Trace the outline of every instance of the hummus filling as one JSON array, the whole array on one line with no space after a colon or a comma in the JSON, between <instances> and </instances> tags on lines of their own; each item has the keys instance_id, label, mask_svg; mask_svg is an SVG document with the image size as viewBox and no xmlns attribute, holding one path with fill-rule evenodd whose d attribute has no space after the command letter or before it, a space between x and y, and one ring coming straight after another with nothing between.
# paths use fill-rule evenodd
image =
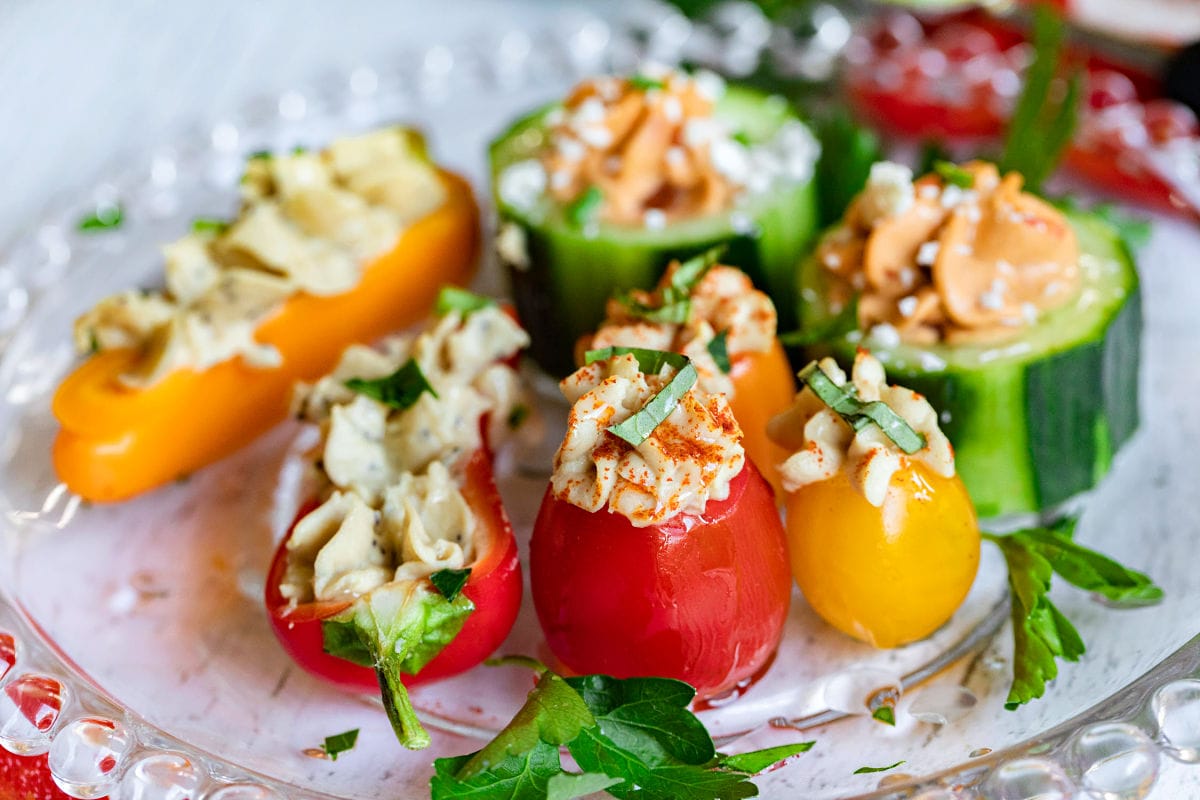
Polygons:
<instances>
[{"instance_id":1,"label":"hummus filling","mask_svg":"<svg viewBox=\"0 0 1200 800\"><path fill-rule=\"evenodd\" d=\"M529 344L527 334L504 312L492 306L465 316L453 311L417 337L390 337L379 350L356 345L348 348L334 372L312 385L299 387L294 403L299 418L320 425L322 437L315 454L321 504L298 522L288 543L289 565L281 589L284 597L296 602L356 598L390 582L422 578L435 570L466 568L476 559L478 523L461 491L462 467L483 444L484 422L489 446L497 447L525 420L530 401L517 373L505 361ZM425 391L409 408L396 409L345 386L352 377L371 381L392 374L412 358L436 393Z\"/></svg>"},{"instance_id":2,"label":"hummus filling","mask_svg":"<svg viewBox=\"0 0 1200 800\"><path fill-rule=\"evenodd\" d=\"M679 514L701 514L710 499L719 501L728 497L731 480L741 472L745 461L741 432L724 395L706 393L696 384L681 399L673 411L640 445L634 446L607 431L608 427L623 421L642 409L673 377L676 369L666 364L656 376L642 373L634 355L618 355L581 368L559 384L571 407L565 439L555 455L551 489L556 497L593 513L603 509L623 515L637 528L664 522Z\"/></svg>"},{"instance_id":3,"label":"hummus filling","mask_svg":"<svg viewBox=\"0 0 1200 800\"><path fill-rule=\"evenodd\" d=\"M820 147L806 127L797 121L786 122L769 142L747 145L741 132L713 113L726 88L722 78L708 71L690 74L647 63L639 74L627 78L603 77L585 81L575 88L560 107L548 113L548 142L540 157L510 165L499 178L499 193L506 203L528 210L546 195L564 208L594 194L599 205L598 221L657 229L675 221L706 216L732 209L740 198L768 190L777 179L808 181Z\"/></svg>"},{"instance_id":4,"label":"hummus filling","mask_svg":"<svg viewBox=\"0 0 1200 800\"><path fill-rule=\"evenodd\" d=\"M650 321L638 316L631 307L630 301L640 307L660 308L679 262L673 262L655 291L632 291L627 299L613 298L608 301L606 318L594 334L581 340L577 349L580 355L588 350L617 346L677 352L689 357L697 370L701 389L708 394L723 394L731 401L734 397L734 385L730 376L719 368L709 347L719 334L724 334L726 351L731 361L743 354L767 351L772 347L776 333L777 317L774 305L766 294L756 290L747 275L734 267L714 265L698 281L689 295L690 312L683 323Z\"/></svg>"},{"instance_id":5,"label":"hummus filling","mask_svg":"<svg viewBox=\"0 0 1200 800\"><path fill-rule=\"evenodd\" d=\"M955 182L932 173L915 181L909 168L884 161L873 166L866 189L851 203L843 222L823 238L816 255L830 282L830 299L835 309L857 295L859 328L866 331L880 330L891 335L877 337L881 342L896 338L913 344L991 342L1018 335L1025 326L1035 324L1043 313L1064 306L1077 296L1082 280L1076 236L1063 215L1050 204L1022 190L1023 177L1013 172L1001 177L994 165L978 161L950 168Z\"/></svg>"},{"instance_id":6,"label":"hummus filling","mask_svg":"<svg viewBox=\"0 0 1200 800\"><path fill-rule=\"evenodd\" d=\"M79 353L132 347L142 354L133 370L120 379L132 388L150 386L177 369L201 370L239 356L249 365L266 369L280 365L279 352L255 340L256 328L294 294L335 295L355 288L366 265L392 248L406 227L443 204L446 191L415 135L398 127L335 141L323 152L302 152L250 158L242 183L242 208L231 223L205 226L164 247L165 288L146 291L128 291L106 298L75 321L74 338Z\"/></svg>"},{"instance_id":7,"label":"hummus filling","mask_svg":"<svg viewBox=\"0 0 1200 800\"><path fill-rule=\"evenodd\" d=\"M818 366L840 387L852 383L858 398L864 402L882 401L907 422L913 430L925 436L925 447L912 455L905 454L877 425L870 424L856 431L836 412L824 403L806 385L797 395L793 407L773 418L768 425L768 436L792 454L780 467L784 488L791 493L808 484L825 480L844 470L852 483L872 505L882 506L892 476L909 465L910 459L923 463L935 473L948 478L955 474L954 456L951 444L938 425L937 413L923 396L904 387L887 385L884 368L878 360L865 351L859 350L849 378L831 357L823 359Z\"/></svg>"}]
</instances>

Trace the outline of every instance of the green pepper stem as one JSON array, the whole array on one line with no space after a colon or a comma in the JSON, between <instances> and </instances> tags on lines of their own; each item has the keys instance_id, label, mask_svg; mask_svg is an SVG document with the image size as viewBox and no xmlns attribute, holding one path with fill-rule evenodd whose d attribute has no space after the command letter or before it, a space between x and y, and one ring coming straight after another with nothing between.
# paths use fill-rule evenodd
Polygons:
<instances>
[{"instance_id":1,"label":"green pepper stem","mask_svg":"<svg viewBox=\"0 0 1200 800\"><path fill-rule=\"evenodd\" d=\"M399 741L405 748L414 750L423 749L430 745L431 737L421 724L413 706L407 690L402 681L397 658L385 656L378 661L376 672L381 690L381 694L388 718Z\"/></svg>"}]
</instances>

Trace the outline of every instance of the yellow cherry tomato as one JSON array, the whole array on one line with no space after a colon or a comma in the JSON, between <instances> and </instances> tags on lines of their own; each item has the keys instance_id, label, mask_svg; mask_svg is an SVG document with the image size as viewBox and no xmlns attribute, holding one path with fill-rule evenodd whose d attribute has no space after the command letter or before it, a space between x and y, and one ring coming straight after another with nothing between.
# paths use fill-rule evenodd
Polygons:
<instances>
[{"instance_id":1,"label":"yellow cherry tomato","mask_svg":"<svg viewBox=\"0 0 1200 800\"><path fill-rule=\"evenodd\" d=\"M832 478L802 487L788 496L786 505L792 574L811 607L830 624L847 634L881 648L894 647L926 637L949 619L965 598L976 576L980 555L980 537L974 509L961 478L942 478L917 461L894 473L881 508L870 504L842 470Z\"/></svg>"}]
</instances>

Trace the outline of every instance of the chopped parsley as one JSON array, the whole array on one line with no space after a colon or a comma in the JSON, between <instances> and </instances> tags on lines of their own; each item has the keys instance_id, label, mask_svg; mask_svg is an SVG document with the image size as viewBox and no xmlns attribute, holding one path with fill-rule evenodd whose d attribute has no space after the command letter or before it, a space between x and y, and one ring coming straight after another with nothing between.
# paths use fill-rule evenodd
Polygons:
<instances>
[{"instance_id":1,"label":"chopped parsley","mask_svg":"<svg viewBox=\"0 0 1200 800\"><path fill-rule=\"evenodd\" d=\"M390 375L377 379L351 378L345 382L345 386L353 391L376 400L389 407L403 410L409 408L416 403L422 393L427 392L437 399L437 393L424 374L416 361L411 358Z\"/></svg>"},{"instance_id":2,"label":"chopped parsley","mask_svg":"<svg viewBox=\"0 0 1200 800\"><path fill-rule=\"evenodd\" d=\"M93 213L80 219L77 226L79 231L91 233L114 230L120 228L124 220L124 213L123 206L119 203L98 206Z\"/></svg>"},{"instance_id":3,"label":"chopped parsley","mask_svg":"<svg viewBox=\"0 0 1200 800\"><path fill-rule=\"evenodd\" d=\"M468 567L464 569L444 569L433 572L429 577L432 584L446 599L452 601L456 598L468 581L471 571Z\"/></svg>"},{"instance_id":4,"label":"chopped parsley","mask_svg":"<svg viewBox=\"0 0 1200 800\"><path fill-rule=\"evenodd\" d=\"M332 736L326 737L321 749L331 760L336 761L340 754L354 748L356 744L359 733L359 729L353 729Z\"/></svg>"}]
</instances>

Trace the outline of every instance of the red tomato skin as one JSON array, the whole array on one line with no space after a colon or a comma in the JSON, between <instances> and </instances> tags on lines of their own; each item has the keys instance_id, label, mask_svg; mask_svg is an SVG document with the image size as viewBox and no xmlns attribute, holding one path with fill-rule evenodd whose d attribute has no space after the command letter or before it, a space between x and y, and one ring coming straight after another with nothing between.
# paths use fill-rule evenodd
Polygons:
<instances>
[{"instance_id":1,"label":"red tomato skin","mask_svg":"<svg viewBox=\"0 0 1200 800\"><path fill-rule=\"evenodd\" d=\"M405 686L414 687L463 672L480 663L494 651L507 636L515 621L522 597L522 580L516 541L493 478L490 458L482 448L468 463L462 493L483 529L488 531L491 545L472 565L472 573L462 592L476 605L458 635L417 674L402 676ZM349 608L350 602L304 604L291 609L278 590L286 569L286 543L291 534L290 530L277 549L268 574L265 597L270 623L280 643L298 665L317 678L351 691L377 694L379 686L374 670L325 653L321 622ZM297 516L298 522L315 504L306 504Z\"/></svg>"},{"instance_id":2,"label":"red tomato skin","mask_svg":"<svg viewBox=\"0 0 1200 800\"><path fill-rule=\"evenodd\" d=\"M535 607L550 649L566 669L579 674L602 673L618 677L657 676L677 678L696 686L700 699L724 695L765 667L780 642L791 594L785 535L770 486L748 459L725 501L711 501L703 515L680 515L661 525L635 528L624 516L606 511L591 513L558 499L548 488L533 530L531 545L531 584Z\"/></svg>"}]
</instances>

